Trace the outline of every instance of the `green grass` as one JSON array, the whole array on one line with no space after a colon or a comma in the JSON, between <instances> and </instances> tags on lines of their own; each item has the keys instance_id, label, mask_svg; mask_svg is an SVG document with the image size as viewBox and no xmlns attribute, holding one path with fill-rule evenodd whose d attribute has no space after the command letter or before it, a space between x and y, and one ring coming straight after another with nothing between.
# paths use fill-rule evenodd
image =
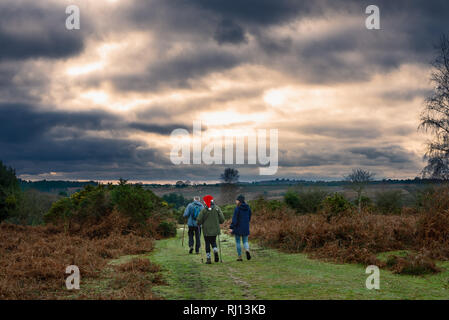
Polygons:
<instances>
[{"instance_id":1,"label":"green grass","mask_svg":"<svg viewBox=\"0 0 449 320\"><path fill-rule=\"evenodd\" d=\"M236 262L235 241L227 235L221 235L222 245L223 263L213 263L209 265L201 263L201 255L189 255L187 246L181 247L182 229L178 229L178 237L157 241L156 250L149 255L151 261L161 264L167 285L152 287L155 293L166 299L322 299L449 299L449 262L438 263L445 270L437 275L419 276L396 275L386 270L381 270L380 283L380 290L368 290L365 286L367 275L364 266L352 264L335 264L309 259L303 254L293 254L283 253L276 250L259 247L250 241L253 259L249 261Z\"/></svg>"}]
</instances>

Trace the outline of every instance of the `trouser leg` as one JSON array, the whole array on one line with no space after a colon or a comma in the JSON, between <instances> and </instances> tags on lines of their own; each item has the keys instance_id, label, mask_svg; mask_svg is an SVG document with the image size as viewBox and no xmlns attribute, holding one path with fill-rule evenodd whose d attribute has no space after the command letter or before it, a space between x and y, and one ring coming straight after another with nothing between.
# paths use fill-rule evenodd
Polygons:
<instances>
[{"instance_id":1,"label":"trouser leg","mask_svg":"<svg viewBox=\"0 0 449 320\"><path fill-rule=\"evenodd\" d=\"M245 249L245 250L249 251L249 247L248 236L242 236L243 245Z\"/></svg>"},{"instance_id":2,"label":"trouser leg","mask_svg":"<svg viewBox=\"0 0 449 320\"><path fill-rule=\"evenodd\" d=\"M216 240L216 236L212 236L211 239L211 245L213 249L214 252L218 252L217 244Z\"/></svg>"},{"instance_id":3,"label":"trouser leg","mask_svg":"<svg viewBox=\"0 0 449 320\"><path fill-rule=\"evenodd\" d=\"M240 255L241 257L241 248L240 237L239 235L235 235L236 249L239 257Z\"/></svg>"},{"instance_id":4,"label":"trouser leg","mask_svg":"<svg viewBox=\"0 0 449 320\"><path fill-rule=\"evenodd\" d=\"M196 252L199 252L201 245L200 237L201 235L201 227L196 227L195 230L195 235L196 247L195 245Z\"/></svg>"},{"instance_id":5,"label":"trouser leg","mask_svg":"<svg viewBox=\"0 0 449 320\"><path fill-rule=\"evenodd\" d=\"M205 248L207 257L210 258L211 254L210 256L210 237L206 236L204 236L205 242Z\"/></svg>"},{"instance_id":6,"label":"trouser leg","mask_svg":"<svg viewBox=\"0 0 449 320\"><path fill-rule=\"evenodd\" d=\"M189 246L191 248L193 248L194 244L194 227L189 226L188 229L190 230L188 230Z\"/></svg>"}]
</instances>

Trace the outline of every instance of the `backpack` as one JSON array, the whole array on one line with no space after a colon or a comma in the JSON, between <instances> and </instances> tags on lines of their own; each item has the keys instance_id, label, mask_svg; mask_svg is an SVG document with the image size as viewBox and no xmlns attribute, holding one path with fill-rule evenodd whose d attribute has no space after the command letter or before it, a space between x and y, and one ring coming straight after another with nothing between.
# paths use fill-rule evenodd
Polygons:
<instances>
[{"instance_id":1,"label":"backpack","mask_svg":"<svg viewBox=\"0 0 449 320\"><path fill-rule=\"evenodd\" d=\"M199 205L194 205L194 211L192 216L193 220L197 220L197 218L199 215L201 211L201 209Z\"/></svg>"}]
</instances>

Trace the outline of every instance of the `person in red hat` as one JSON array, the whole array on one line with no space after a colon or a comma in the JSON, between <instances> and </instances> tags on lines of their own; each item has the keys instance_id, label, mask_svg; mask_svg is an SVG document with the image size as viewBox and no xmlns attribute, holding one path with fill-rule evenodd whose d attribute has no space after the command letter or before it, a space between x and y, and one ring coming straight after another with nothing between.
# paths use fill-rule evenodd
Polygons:
<instances>
[{"instance_id":1,"label":"person in red hat","mask_svg":"<svg viewBox=\"0 0 449 320\"><path fill-rule=\"evenodd\" d=\"M206 206L200 213L197 219L197 224L202 227L204 237L205 241L205 247L207 258L206 264L211 264L211 252L210 247L212 247L214 254L214 258L215 262L219 262L219 257L217 245L216 238L220 233L220 226L225 220L224 216L221 210L218 206L214 204L214 198L210 195L206 195L203 200Z\"/></svg>"}]
</instances>

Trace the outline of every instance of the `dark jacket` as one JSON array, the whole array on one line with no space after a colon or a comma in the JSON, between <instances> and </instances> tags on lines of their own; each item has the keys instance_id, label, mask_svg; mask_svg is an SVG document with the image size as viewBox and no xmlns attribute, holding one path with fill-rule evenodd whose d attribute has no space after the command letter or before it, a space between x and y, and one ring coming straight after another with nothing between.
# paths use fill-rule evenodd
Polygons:
<instances>
[{"instance_id":1,"label":"dark jacket","mask_svg":"<svg viewBox=\"0 0 449 320\"><path fill-rule=\"evenodd\" d=\"M250 233L249 228L249 224L251 220L251 210L249 206L249 205L244 202L235 208L233 218L230 227L233 231L233 234L243 236L248 236Z\"/></svg>"},{"instance_id":2,"label":"dark jacket","mask_svg":"<svg viewBox=\"0 0 449 320\"><path fill-rule=\"evenodd\" d=\"M188 226L193 227L197 227L197 222L195 218L194 219L195 211L199 212L198 213L198 214L203 210L204 206L198 201L194 201L187 206L184 212L184 217L188 217Z\"/></svg>"},{"instance_id":3,"label":"dark jacket","mask_svg":"<svg viewBox=\"0 0 449 320\"><path fill-rule=\"evenodd\" d=\"M199 215L197 219L197 222L202 228L204 236L216 236L220 234L220 224L224 222L225 219L221 210L218 206L214 205L211 210L204 208Z\"/></svg>"}]
</instances>

